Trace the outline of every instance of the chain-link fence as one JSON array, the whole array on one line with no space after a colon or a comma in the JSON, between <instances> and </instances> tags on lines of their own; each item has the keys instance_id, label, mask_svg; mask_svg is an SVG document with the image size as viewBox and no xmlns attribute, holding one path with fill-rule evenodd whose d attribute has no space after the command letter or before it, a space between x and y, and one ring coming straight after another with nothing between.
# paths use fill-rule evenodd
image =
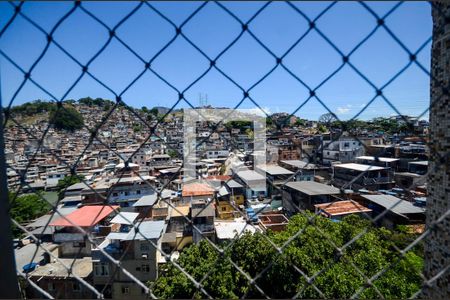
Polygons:
<instances>
[{"instance_id":1,"label":"chain-link fence","mask_svg":"<svg viewBox=\"0 0 450 300\"><path fill-rule=\"evenodd\" d=\"M113 26L90 11L86 4L77 0L52 28L46 29L27 15L25 2L9 3L12 13L0 32L0 40L19 19L39 32L47 44L28 69L0 48L1 59L23 74L23 80L10 99L2 99L4 152L2 162L2 211L10 204L14 236L23 238L14 250L2 247L5 281L10 297L18 297L14 282L19 281L21 295L25 297L72 298L178 297L225 298L411 298L424 297L423 290L442 298L448 295L448 176L448 74L447 7L431 4L435 20L432 73L417 58L432 42L432 35L415 49L410 49L388 26L389 18L404 7L398 2L382 15L365 2L357 3L373 22L373 29L357 43L343 50L321 28L321 23L340 3L330 2L313 18L294 3L280 3L309 25L281 55L254 32L252 25L264 13L269 13L274 3L264 3L245 21L223 2L202 2L179 25L151 2L140 2ZM384 83L377 84L351 61L353 56L381 30L408 56L408 62ZM331 99L321 98L321 89L345 67L349 68L373 90L373 95L349 121L342 121L330 106ZM316 85L311 85L284 61L311 34L317 34L339 57L341 63ZM215 56L208 55L183 29L204 10L212 6L224 13L240 28L235 37ZM418 67L432 82L431 105L425 105L417 117L406 117L384 91L412 66ZM126 42L119 29L141 11L149 11L174 30L167 42L150 58L144 57ZM229 75L220 61L244 36L252 40L273 59L271 68L250 85L245 85ZM217 72L242 94L219 122L207 116L187 95L195 85L212 72ZM110 36L87 61L77 59L78 55L62 45L56 37L57 30L75 13L82 13ZM156 61L178 40L186 42L209 64L201 74L184 86L173 84L153 67ZM305 99L299 99L296 109L284 115L269 114L253 94L275 72L281 71L308 91ZM121 90L102 81L90 68L113 42L124 46L142 65L140 72ZM60 98L32 76L51 47L55 47L80 68L80 72ZM168 109L159 113L136 108L123 100L124 94L149 72L178 96ZM268 123L265 144L273 148L273 140L288 141L275 147L281 167L268 160L264 166L257 166L256 141L252 140L256 126L244 125L245 135L233 131L243 124L227 122L238 114L245 101L255 106ZM398 115L396 124L403 123L402 134L384 133L374 136L376 129L363 132L356 121L377 100L382 101ZM54 104L41 110L49 119L28 121L14 107L16 99L26 84L31 83ZM114 95L114 101L87 99L77 104L65 100L85 77ZM182 104L198 117L195 147L183 147L183 112L176 108ZM307 121L291 122L312 102L318 103L329 116L311 125ZM52 212L26 219L27 210L21 206L32 193L32 200ZM72 131L57 130L60 123L74 121L74 109L85 116L84 123ZM186 149L197 154L211 148L213 152L206 161L181 161L190 155ZM431 138L418 122L431 111ZM230 171L230 156L241 166L247 166L246 171ZM194 169L194 178L182 177L187 164ZM42 188L59 191L56 200L43 193ZM346 153L340 143L359 145ZM11 242L8 234L2 234L2 246ZM217 159L219 150L225 151L227 159ZM249 188L257 180L264 182L265 190L259 189L259 183ZM9 217L1 220L9 233ZM391 143L374 142L390 137Z\"/></svg>"}]
</instances>

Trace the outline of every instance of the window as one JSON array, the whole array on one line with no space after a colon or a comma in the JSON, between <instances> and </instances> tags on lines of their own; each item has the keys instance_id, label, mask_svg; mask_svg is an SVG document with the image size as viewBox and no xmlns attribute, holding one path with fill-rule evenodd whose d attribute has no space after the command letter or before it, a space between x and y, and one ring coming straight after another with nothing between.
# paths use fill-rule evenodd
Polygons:
<instances>
[{"instance_id":1,"label":"window","mask_svg":"<svg viewBox=\"0 0 450 300\"><path fill-rule=\"evenodd\" d=\"M226 207L224 205L221 209L222 211L226 211Z\"/></svg>"},{"instance_id":2,"label":"window","mask_svg":"<svg viewBox=\"0 0 450 300\"><path fill-rule=\"evenodd\" d=\"M122 294L129 294L129 287L127 286L122 286Z\"/></svg>"},{"instance_id":3,"label":"window","mask_svg":"<svg viewBox=\"0 0 450 300\"><path fill-rule=\"evenodd\" d=\"M149 265L146 264L141 266L141 270L142 272L146 272L146 273L150 272L150 270Z\"/></svg>"},{"instance_id":4,"label":"window","mask_svg":"<svg viewBox=\"0 0 450 300\"><path fill-rule=\"evenodd\" d=\"M129 192L127 191L125 191L124 194L125 196L129 196Z\"/></svg>"},{"instance_id":5,"label":"window","mask_svg":"<svg viewBox=\"0 0 450 300\"><path fill-rule=\"evenodd\" d=\"M84 242L73 242L73 247L78 248L82 248L86 247L86 243Z\"/></svg>"},{"instance_id":6,"label":"window","mask_svg":"<svg viewBox=\"0 0 450 300\"><path fill-rule=\"evenodd\" d=\"M73 283L72 286L72 290L75 291L80 291L81 289L80 285L77 281L76 283Z\"/></svg>"},{"instance_id":7,"label":"window","mask_svg":"<svg viewBox=\"0 0 450 300\"><path fill-rule=\"evenodd\" d=\"M118 195L117 191L116 193L115 191L112 195L115 197L119 196Z\"/></svg>"},{"instance_id":8,"label":"window","mask_svg":"<svg viewBox=\"0 0 450 300\"><path fill-rule=\"evenodd\" d=\"M50 291L54 291L55 290L55 286L54 282L49 282L48 285L48 290Z\"/></svg>"},{"instance_id":9,"label":"window","mask_svg":"<svg viewBox=\"0 0 450 300\"><path fill-rule=\"evenodd\" d=\"M150 249L149 245L146 243L141 243L140 246L140 250L143 251L149 251Z\"/></svg>"},{"instance_id":10,"label":"window","mask_svg":"<svg viewBox=\"0 0 450 300\"><path fill-rule=\"evenodd\" d=\"M136 194L139 195L141 194L141 191L140 190L136 190Z\"/></svg>"},{"instance_id":11,"label":"window","mask_svg":"<svg viewBox=\"0 0 450 300\"><path fill-rule=\"evenodd\" d=\"M106 263L96 263L94 269L94 274L97 276L109 276L109 265Z\"/></svg>"}]
</instances>

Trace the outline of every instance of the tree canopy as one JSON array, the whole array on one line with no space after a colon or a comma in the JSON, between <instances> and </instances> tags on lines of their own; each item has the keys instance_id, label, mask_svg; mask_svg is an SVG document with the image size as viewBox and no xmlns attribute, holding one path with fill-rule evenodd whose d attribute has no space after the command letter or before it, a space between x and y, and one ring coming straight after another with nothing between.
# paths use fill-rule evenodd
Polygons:
<instances>
[{"instance_id":1,"label":"tree canopy","mask_svg":"<svg viewBox=\"0 0 450 300\"><path fill-rule=\"evenodd\" d=\"M241 120L235 120L231 121L224 123L224 126L229 130L232 128L238 128L242 131L244 131L246 129L251 128L253 124L251 121Z\"/></svg>"},{"instance_id":2,"label":"tree canopy","mask_svg":"<svg viewBox=\"0 0 450 300\"><path fill-rule=\"evenodd\" d=\"M420 288L421 280L419 273L423 265L423 259L418 251L409 251L402 259L393 246L404 241L404 237L395 237L395 232L380 228L371 227L369 222L357 216L350 216L337 223L322 217L316 217L312 226L305 215L297 215L292 217L285 231L253 234L247 233L240 237L221 255L211 244L204 240L183 250L177 262L188 273L196 280L201 282L206 292L213 298L262 298L263 296L236 267L239 268L251 278L257 277L255 283L271 298L290 298L294 296L301 298L349 298L362 287L366 287L359 296L363 298L379 298L375 288L386 298L408 298ZM159 278L150 284L153 293L159 298L201 298L206 297L188 278L170 262L161 271ZM341 256L334 246L341 247L366 228L370 229L347 248ZM373 282L373 286L365 286L366 280L384 269L388 270ZM269 241L280 247L301 230L301 232L287 244L280 254ZM313 282L315 287L307 282L302 272L309 277L315 276ZM390 265L398 259L398 264Z\"/></svg>"},{"instance_id":3,"label":"tree canopy","mask_svg":"<svg viewBox=\"0 0 450 300\"><path fill-rule=\"evenodd\" d=\"M84 176L78 174L76 175L67 176L62 179L58 181L57 187L58 195L58 199L63 199L64 195L65 192L68 187L74 184L81 182L84 178Z\"/></svg>"},{"instance_id":4,"label":"tree canopy","mask_svg":"<svg viewBox=\"0 0 450 300\"><path fill-rule=\"evenodd\" d=\"M57 110L52 110L49 117L49 122L53 125L55 129L62 130L74 131L83 128L84 122L82 115L74 108L69 106L64 107Z\"/></svg>"},{"instance_id":5,"label":"tree canopy","mask_svg":"<svg viewBox=\"0 0 450 300\"><path fill-rule=\"evenodd\" d=\"M51 207L49 203L36 194L32 194L20 195L14 201L15 193L9 193L10 209L10 217L20 223L28 222L48 212ZM13 226L13 234L16 238L24 233L17 227Z\"/></svg>"}]
</instances>

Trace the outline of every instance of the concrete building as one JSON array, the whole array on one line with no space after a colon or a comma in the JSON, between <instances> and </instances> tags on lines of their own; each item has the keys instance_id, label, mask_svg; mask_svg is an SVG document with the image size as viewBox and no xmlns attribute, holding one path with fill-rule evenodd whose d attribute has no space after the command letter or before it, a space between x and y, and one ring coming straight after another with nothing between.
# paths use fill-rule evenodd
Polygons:
<instances>
[{"instance_id":1,"label":"concrete building","mask_svg":"<svg viewBox=\"0 0 450 300\"><path fill-rule=\"evenodd\" d=\"M393 186L394 180L392 170L388 167L383 167L352 163L346 163L344 164L337 164L332 166L333 170L332 181L338 186L347 186L351 189L359 189L363 188L371 190L384 189L388 189Z\"/></svg>"},{"instance_id":2,"label":"concrete building","mask_svg":"<svg viewBox=\"0 0 450 300\"><path fill-rule=\"evenodd\" d=\"M283 192L282 195L283 209L289 216L299 212L301 210L309 210L314 211L315 209L314 205L318 204L331 202L333 196L337 196L341 193L339 189L335 187L312 181L299 181L297 182L290 182L282 187Z\"/></svg>"},{"instance_id":3,"label":"concrete building","mask_svg":"<svg viewBox=\"0 0 450 300\"><path fill-rule=\"evenodd\" d=\"M158 271L157 254L157 250L155 246L160 245L160 239L165 230L166 225L164 221L144 221L137 224L139 231L137 232L133 226L128 232L111 232L100 245L92 250L93 282L96 288L100 290L104 289L108 292L105 296L117 299L145 299L148 297L140 286L122 271L125 269L144 284L149 281L157 278ZM121 268L119 268L103 255L100 248L116 259L121 258Z\"/></svg>"}]
</instances>

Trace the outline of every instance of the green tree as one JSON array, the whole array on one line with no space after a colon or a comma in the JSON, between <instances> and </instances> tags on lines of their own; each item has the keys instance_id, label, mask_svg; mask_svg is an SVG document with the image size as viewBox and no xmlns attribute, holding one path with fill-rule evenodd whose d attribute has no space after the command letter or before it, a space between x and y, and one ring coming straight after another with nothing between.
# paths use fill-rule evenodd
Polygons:
<instances>
[{"instance_id":1,"label":"green tree","mask_svg":"<svg viewBox=\"0 0 450 300\"><path fill-rule=\"evenodd\" d=\"M81 182L84 180L84 176L80 175L69 175L71 176L67 176L62 179L58 181L57 187L58 197L59 200L64 198L64 194L67 188L68 187L74 184Z\"/></svg>"},{"instance_id":2,"label":"green tree","mask_svg":"<svg viewBox=\"0 0 450 300\"><path fill-rule=\"evenodd\" d=\"M167 154L172 158L177 158L179 155L177 151L172 149L168 149Z\"/></svg>"},{"instance_id":3,"label":"green tree","mask_svg":"<svg viewBox=\"0 0 450 300\"><path fill-rule=\"evenodd\" d=\"M159 110L155 107L153 108L149 111L151 115L152 114L154 116L158 116L159 112Z\"/></svg>"},{"instance_id":4,"label":"green tree","mask_svg":"<svg viewBox=\"0 0 450 300\"><path fill-rule=\"evenodd\" d=\"M306 120L299 118L297 118L294 125L296 126L300 126L304 127L306 124Z\"/></svg>"},{"instance_id":5,"label":"green tree","mask_svg":"<svg viewBox=\"0 0 450 300\"><path fill-rule=\"evenodd\" d=\"M36 218L46 213L51 209L51 205L40 196L37 194L27 194L18 196L14 201L15 193L9 193L9 199L11 207L10 210L10 217L15 220L19 223L23 223L31 221ZM16 237L20 237L23 233L20 229L13 225L13 235Z\"/></svg>"},{"instance_id":6,"label":"green tree","mask_svg":"<svg viewBox=\"0 0 450 300\"><path fill-rule=\"evenodd\" d=\"M236 269L236 266L251 278L257 277L256 283L271 298L290 298L297 294L298 298L349 298L366 283L364 276L369 278L383 270L388 270L372 282L385 298L408 298L420 289L421 281L419 273L423 266L423 259L411 250L402 258L394 249L394 242L389 239L392 232L383 228L372 227L370 222L356 216L350 216L337 223L317 215L313 221L308 221L312 214L294 215L284 231L251 234L247 233L241 236L228 248L221 254L209 243L204 240L198 244L190 246L182 252L177 263L198 282L205 277L202 284L206 292L213 298L259 298L263 297L255 286L251 285L243 274ZM156 296L162 298L200 298L205 297L180 270L169 262L162 271L158 279L150 285ZM362 290L361 298L379 298L373 286ZM339 255L335 247L342 247L362 232L358 239L343 250L343 255ZM318 293L314 286L308 283L300 272L314 278L313 282L323 294ZM278 253L272 243L279 247L284 246L282 252ZM390 264L400 258L397 264Z\"/></svg>"},{"instance_id":7,"label":"green tree","mask_svg":"<svg viewBox=\"0 0 450 300\"><path fill-rule=\"evenodd\" d=\"M132 129L133 127L133 132L140 132L142 129L142 125L138 123L134 123Z\"/></svg>"},{"instance_id":8,"label":"green tree","mask_svg":"<svg viewBox=\"0 0 450 300\"><path fill-rule=\"evenodd\" d=\"M325 126L321 124L319 124L318 127L318 131L321 133L325 133L327 130Z\"/></svg>"},{"instance_id":9,"label":"green tree","mask_svg":"<svg viewBox=\"0 0 450 300\"><path fill-rule=\"evenodd\" d=\"M81 129L84 125L84 121L82 115L75 109L72 107L66 106L57 110L53 110L50 114L49 118L49 122L53 125L55 129L62 130L73 131Z\"/></svg>"},{"instance_id":10,"label":"green tree","mask_svg":"<svg viewBox=\"0 0 450 300\"><path fill-rule=\"evenodd\" d=\"M245 132L250 139L253 139L254 137L254 131L252 129L248 128L245 130Z\"/></svg>"}]
</instances>

